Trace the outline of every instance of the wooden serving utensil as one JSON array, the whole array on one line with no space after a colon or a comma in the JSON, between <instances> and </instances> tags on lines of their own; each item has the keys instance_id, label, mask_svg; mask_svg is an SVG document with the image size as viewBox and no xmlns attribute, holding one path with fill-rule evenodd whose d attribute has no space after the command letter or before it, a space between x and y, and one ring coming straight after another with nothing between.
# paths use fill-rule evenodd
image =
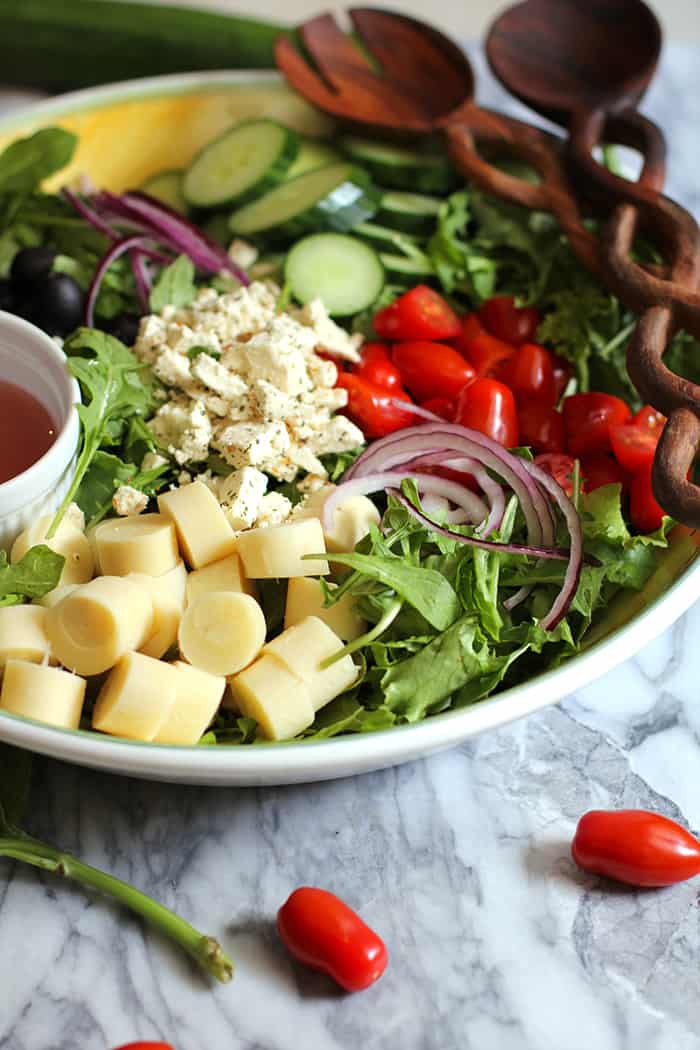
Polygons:
<instances>
[{"instance_id":1,"label":"wooden serving utensil","mask_svg":"<svg viewBox=\"0 0 700 1050\"><path fill-rule=\"evenodd\" d=\"M525 0L500 15L488 33L486 49L492 70L506 88L539 113L569 127L568 153L580 186L601 201L616 204L602 235L605 252L604 279L626 304L642 314L627 352L628 373L642 396L669 417L657 451L653 472L654 489L661 506L680 521L700 528L700 489L686 479L700 448L700 388L669 371L662 358L677 328L684 326L700 339L700 298L696 291L700 275L700 230L690 214L661 194L665 177L665 141L659 128L636 111L657 66L662 33L656 17L641 0L589 0L584 9L576 0ZM641 152L644 166L636 183L617 176L595 160L594 149L606 140L630 145ZM652 236L662 249L667 265L661 276L647 273L631 258L635 238L640 228Z\"/></svg>"}]
</instances>

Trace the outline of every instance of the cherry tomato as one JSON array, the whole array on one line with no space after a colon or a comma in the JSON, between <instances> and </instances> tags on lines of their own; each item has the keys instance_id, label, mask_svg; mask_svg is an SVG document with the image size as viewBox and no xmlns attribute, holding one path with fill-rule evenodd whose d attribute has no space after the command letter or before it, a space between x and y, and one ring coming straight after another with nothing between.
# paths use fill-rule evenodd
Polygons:
<instances>
[{"instance_id":1,"label":"cherry tomato","mask_svg":"<svg viewBox=\"0 0 700 1050\"><path fill-rule=\"evenodd\" d=\"M622 810L611 812L594 810L585 814L579 821L572 845L572 856L576 864L584 870L639 887L653 887L668 886L700 874L700 843L684 828L670 818L644 810Z\"/></svg>"},{"instance_id":2,"label":"cherry tomato","mask_svg":"<svg viewBox=\"0 0 700 1050\"><path fill-rule=\"evenodd\" d=\"M485 334L485 330L482 325L477 313L471 313L464 316L460 319L461 330L457 337L451 341L453 346L464 356L468 357L468 347L471 341L481 334Z\"/></svg>"},{"instance_id":3,"label":"cherry tomato","mask_svg":"<svg viewBox=\"0 0 700 1050\"><path fill-rule=\"evenodd\" d=\"M625 423L610 427L610 437L612 449L618 461L624 469L633 472L650 465L653 460L658 442L665 423L665 417L651 406L645 405L633 418Z\"/></svg>"},{"instance_id":4,"label":"cherry tomato","mask_svg":"<svg viewBox=\"0 0 700 1050\"><path fill-rule=\"evenodd\" d=\"M556 400L554 375L551 357L546 349L534 343L524 343L504 365L498 377L511 388L517 400L528 399L535 399L549 405L554 405Z\"/></svg>"},{"instance_id":5,"label":"cherry tomato","mask_svg":"<svg viewBox=\"0 0 700 1050\"><path fill-rule=\"evenodd\" d=\"M173 1050L172 1045L162 1042L140 1041L138 1042L134 1042L120 1046L115 1050Z\"/></svg>"},{"instance_id":6,"label":"cherry tomato","mask_svg":"<svg viewBox=\"0 0 700 1050\"><path fill-rule=\"evenodd\" d=\"M591 392L578 394L565 398L562 406L567 442L567 451L576 457L590 452L605 452L610 450L610 428L629 419L631 414L629 408L621 399L609 394Z\"/></svg>"},{"instance_id":7,"label":"cherry tomato","mask_svg":"<svg viewBox=\"0 0 700 1050\"><path fill-rule=\"evenodd\" d=\"M326 890L309 887L301 887L293 892L278 912L277 927L282 941L295 958L313 968L326 973L347 991L358 991L368 987L380 977L386 968L388 956L385 944L341 899Z\"/></svg>"},{"instance_id":8,"label":"cherry tomato","mask_svg":"<svg viewBox=\"0 0 700 1050\"><path fill-rule=\"evenodd\" d=\"M361 349L361 361L352 367L352 372L376 386L392 390L400 390L402 385L400 373L391 360L388 347L384 343L368 342Z\"/></svg>"},{"instance_id":9,"label":"cherry tomato","mask_svg":"<svg viewBox=\"0 0 700 1050\"><path fill-rule=\"evenodd\" d=\"M572 478L575 465L574 458L562 453L548 453L535 456L534 463L552 477L560 486L569 497L573 495L573 483Z\"/></svg>"},{"instance_id":10,"label":"cherry tomato","mask_svg":"<svg viewBox=\"0 0 700 1050\"><path fill-rule=\"evenodd\" d=\"M466 356L473 366L479 376L494 377L499 371L514 355L515 351L513 347L497 338L484 330L481 330L469 343L466 349Z\"/></svg>"},{"instance_id":11,"label":"cherry tomato","mask_svg":"<svg viewBox=\"0 0 700 1050\"><path fill-rule=\"evenodd\" d=\"M380 338L392 341L405 340L433 340L452 339L458 336L461 330L460 320L444 298L427 286L418 285L398 298L395 302L377 313L373 323L375 331Z\"/></svg>"},{"instance_id":12,"label":"cherry tomato","mask_svg":"<svg viewBox=\"0 0 700 1050\"><path fill-rule=\"evenodd\" d=\"M566 359L554 353L550 352L553 371L555 391L555 402L559 402L573 374L573 367Z\"/></svg>"},{"instance_id":13,"label":"cherry tomato","mask_svg":"<svg viewBox=\"0 0 700 1050\"><path fill-rule=\"evenodd\" d=\"M581 469L582 487L584 492L591 492L598 488L609 484L618 483L625 485L627 480L624 472L615 459L605 453L593 453L581 458Z\"/></svg>"},{"instance_id":14,"label":"cherry tomato","mask_svg":"<svg viewBox=\"0 0 700 1050\"><path fill-rule=\"evenodd\" d=\"M515 401L511 390L503 384L490 378L478 378L462 390L457 403L456 422L485 434L506 447L516 446L519 441L518 422Z\"/></svg>"},{"instance_id":15,"label":"cherry tomato","mask_svg":"<svg viewBox=\"0 0 700 1050\"><path fill-rule=\"evenodd\" d=\"M518 420L520 439L521 443L530 447L535 453L548 453L563 452L565 445L564 424L562 414L552 405L537 401L524 401L518 404Z\"/></svg>"},{"instance_id":16,"label":"cherry tomato","mask_svg":"<svg viewBox=\"0 0 700 1050\"><path fill-rule=\"evenodd\" d=\"M452 399L458 397L463 387L474 379L476 374L474 368L452 347L444 344L426 341L401 342L395 346L392 353L392 359L400 374L404 385L419 402L434 398L443 398Z\"/></svg>"},{"instance_id":17,"label":"cherry tomato","mask_svg":"<svg viewBox=\"0 0 700 1050\"><path fill-rule=\"evenodd\" d=\"M403 410L393 403L393 399L411 401L404 391L389 391L372 385L362 378L351 373L344 372L339 375L336 385L348 391L348 401L346 412L362 430L367 438L377 438L416 423L417 419L414 413Z\"/></svg>"},{"instance_id":18,"label":"cherry tomato","mask_svg":"<svg viewBox=\"0 0 700 1050\"><path fill-rule=\"evenodd\" d=\"M664 514L663 510L654 497L651 480L651 463L635 472L632 477L629 488L630 504L630 516L635 527L641 532L646 533L653 532L661 526Z\"/></svg>"},{"instance_id":19,"label":"cherry tomato","mask_svg":"<svg viewBox=\"0 0 700 1050\"><path fill-rule=\"evenodd\" d=\"M535 336L540 320L539 311L533 307L517 307L513 298L508 296L497 296L491 298L482 304L479 311L480 318L483 324L489 332L498 338L515 346L531 341Z\"/></svg>"},{"instance_id":20,"label":"cherry tomato","mask_svg":"<svg viewBox=\"0 0 700 1050\"><path fill-rule=\"evenodd\" d=\"M421 403L421 407L429 411L447 421L453 421L456 409L456 401L445 398L433 398Z\"/></svg>"}]
</instances>

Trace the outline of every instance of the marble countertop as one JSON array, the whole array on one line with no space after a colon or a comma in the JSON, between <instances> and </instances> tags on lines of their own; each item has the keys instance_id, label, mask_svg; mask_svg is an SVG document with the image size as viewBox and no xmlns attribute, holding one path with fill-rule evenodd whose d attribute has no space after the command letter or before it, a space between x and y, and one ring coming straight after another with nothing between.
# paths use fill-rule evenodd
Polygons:
<instances>
[{"instance_id":1,"label":"marble countertop","mask_svg":"<svg viewBox=\"0 0 700 1050\"><path fill-rule=\"evenodd\" d=\"M444 754L388 771L326 784L252 790L184 788L116 778L43 761L37 764L30 830L133 882L222 940L237 962L237 979L228 986L212 986L162 939L107 904L24 867L0 864L0 1050L100 1050L136 1039L166 1039L179 1050L467 1050L700 1050L700 915L697 880L658 892L617 890L575 870L567 852L576 821L588 808L633 806L655 809L700 828L700 702L697 695L700 604L641 654L560 705ZM360 996L341 996L325 979L291 964L274 935L274 913L292 889L301 884L323 885L348 900L385 937L392 959L383 980ZM669 51L645 108L664 125L671 143L669 191L700 213L697 172L700 95L697 90L697 53L677 47ZM490 86L480 97L502 99Z\"/></svg>"}]
</instances>

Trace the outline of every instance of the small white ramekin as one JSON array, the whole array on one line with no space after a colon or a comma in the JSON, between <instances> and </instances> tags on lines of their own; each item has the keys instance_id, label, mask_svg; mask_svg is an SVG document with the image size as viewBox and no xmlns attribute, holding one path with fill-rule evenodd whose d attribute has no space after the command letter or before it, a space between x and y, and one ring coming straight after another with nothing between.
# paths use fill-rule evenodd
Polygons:
<instances>
[{"instance_id":1,"label":"small white ramekin","mask_svg":"<svg viewBox=\"0 0 700 1050\"><path fill-rule=\"evenodd\" d=\"M34 325L10 313L0 311L0 378L18 385L30 392L45 406L57 423L57 438L44 455L24 472L0 485L0 549L8 550L18 534L38 517L56 510L67 491L75 472L79 432L79 421L75 406L80 400L79 387L66 368L66 358L53 339Z\"/></svg>"}]
</instances>

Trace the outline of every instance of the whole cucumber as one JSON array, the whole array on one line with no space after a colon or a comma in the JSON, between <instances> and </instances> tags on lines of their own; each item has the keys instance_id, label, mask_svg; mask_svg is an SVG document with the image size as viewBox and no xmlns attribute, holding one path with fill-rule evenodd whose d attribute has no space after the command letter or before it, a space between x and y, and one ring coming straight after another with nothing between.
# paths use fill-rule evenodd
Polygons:
<instances>
[{"instance_id":1,"label":"whole cucumber","mask_svg":"<svg viewBox=\"0 0 700 1050\"><path fill-rule=\"evenodd\" d=\"M171 73L212 69L274 68L274 41L280 33L290 30L280 25L184 7L108 0L0 0L0 65L2 81L7 84L38 87L53 91L71 90L121 80Z\"/></svg>"}]
</instances>

